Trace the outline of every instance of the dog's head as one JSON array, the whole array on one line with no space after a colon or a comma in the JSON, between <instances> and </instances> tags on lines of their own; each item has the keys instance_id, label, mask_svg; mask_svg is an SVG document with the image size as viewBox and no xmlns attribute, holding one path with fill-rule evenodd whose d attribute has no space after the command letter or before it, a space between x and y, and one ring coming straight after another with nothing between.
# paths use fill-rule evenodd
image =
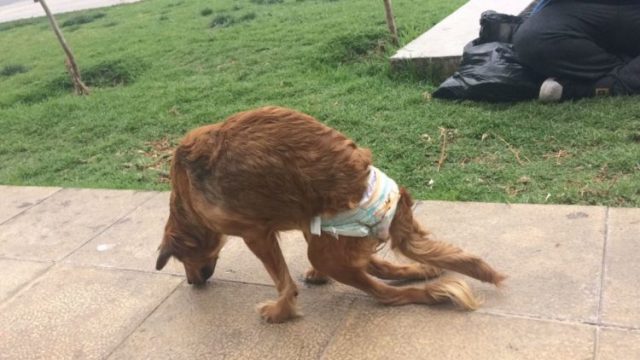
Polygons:
<instances>
[{"instance_id":1,"label":"dog's head","mask_svg":"<svg viewBox=\"0 0 640 360\"><path fill-rule=\"evenodd\" d=\"M162 242L159 247L159 252L156 263L156 270L163 269L171 257L175 258L181 262L184 266L188 284L200 285L205 283L214 273L220 250L224 244L224 236L207 230L196 227L189 227L188 231L184 231L174 220L171 215L166 225L164 236Z\"/></svg>"}]
</instances>

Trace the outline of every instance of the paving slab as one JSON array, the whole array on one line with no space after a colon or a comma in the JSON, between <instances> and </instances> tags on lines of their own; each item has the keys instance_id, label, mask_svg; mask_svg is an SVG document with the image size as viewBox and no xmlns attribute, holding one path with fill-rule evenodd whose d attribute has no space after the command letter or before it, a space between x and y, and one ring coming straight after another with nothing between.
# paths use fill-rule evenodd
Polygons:
<instances>
[{"instance_id":1,"label":"paving slab","mask_svg":"<svg viewBox=\"0 0 640 360\"><path fill-rule=\"evenodd\" d=\"M592 359L595 336L595 327L585 325L533 320L521 318L511 318L478 313L457 311L447 306L435 307L412 305L401 307L386 307L364 299L357 299L352 306L345 324L337 334L325 352L323 359L505 359L551 359Z\"/></svg>"},{"instance_id":2,"label":"paving slab","mask_svg":"<svg viewBox=\"0 0 640 360\"><path fill-rule=\"evenodd\" d=\"M52 263L48 263L5 259L0 259L0 280L0 303L15 293L29 282L43 273L47 269L52 266Z\"/></svg>"},{"instance_id":3,"label":"paving slab","mask_svg":"<svg viewBox=\"0 0 640 360\"><path fill-rule=\"evenodd\" d=\"M640 261L637 260L640 253L640 209L610 209L609 213L608 236L605 266L605 276L602 309L602 321L606 323L632 327L640 329Z\"/></svg>"},{"instance_id":4,"label":"paving slab","mask_svg":"<svg viewBox=\"0 0 640 360\"><path fill-rule=\"evenodd\" d=\"M157 256L157 248L161 242L169 212L169 192L158 193L131 212L120 219L75 252L64 261L68 263L144 271L150 272L155 271L155 264ZM183 266L176 261L171 261L163 271L165 273L184 274Z\"/></svg>"},{"instance_id":5,"label":"paving slab","mask_svg":"<svg viewBox=\"0 0 640 360\"><path fill-rule=\"evenodd\" d=\"M0 307L0 357L11 359L97 359L104 358L138 326L158 304L170 294L183 279L171 276L163 276L121 271L108 271L92 268L80 268L65 266L57 266L31 284L27 290L21 292Z\"/></svg>"},{"instance_id":6,"label":"paving slab","mask_svg":"<svg viewBox=\"0 0 640 360\"><path fill-rule=\"evenodd\" d=\"M344 295L337 295L321 289L314 289L299 297L301 308L305 314L303 318L282 324L269 324L261 320L255 310L256 304L275 297L275 289L266 286L220 282L200 289L183 285L147 319L127 341L115 351L109 359L151 358L160 359L317 359L340 325L354 298Z\"/></svg>"},{"instance_id":7,"label":"paving slab","mask_svg":"<svg viewBox=\"0 0 640 360\"><path fill-rule=\"evenodd\" d=\"M602 360L612 360L635 359L640 359L640 331L628 331L613 329L601 329L600 334L598 352L595 359Z\"/></svg>"},{"instance_id":8,"label":"paving slab","mask_svg":"<svg viewBox=\"0 0 640 360\"><path fill-rule=\"evenodd\" d=\"M20 0L18 1L13 1L0 7L0 23L22 19L46 16L40 4L36 3L32 0ZM47 0L47 4L50 8L51 12L55 14L81 10L104 7L136 2L140 0L54 0Z\"/></svg>"},{"instance_id":9,"label":"paving slab","mask_svg":"<svg viewBox=\"0 0 640 360\"><path fill-rule=\"evenodd\" d=\"M0 202L0 225L11 218L39 203L61 189L56 187L26 187L8 186L0 185L0 194L2 194Z\"/></svg>"},{"instance_id":10,"label":"paving slab","mask_svg":"<svg viewBox=\"0 0 640 360\"><path fill-rule=\"evenodd\" d=\"M497 269L509 276L502 291L496 291L493 287L474 281L473 286L487 298L482 310L553 319L596 322L601 280L601 269L604 239L606 207L485 204L487 203L459 203L432 201L421 203L416 209L416 217L440 239L457 245L484 258Z\"/></svg>"},{"instance_id":11,"label":"paving slab","mask_svg":"<svg viewBox=\"0 0 640 360\"><path fill-rule=\"evenodd\" d=\"M57 261L63 258L122 217L127 214L156 193L148 192L108 190L64 189L54 194L42 202L4 223L0 225L0 256L26 260Z\"/></svg>"}]
</instances>

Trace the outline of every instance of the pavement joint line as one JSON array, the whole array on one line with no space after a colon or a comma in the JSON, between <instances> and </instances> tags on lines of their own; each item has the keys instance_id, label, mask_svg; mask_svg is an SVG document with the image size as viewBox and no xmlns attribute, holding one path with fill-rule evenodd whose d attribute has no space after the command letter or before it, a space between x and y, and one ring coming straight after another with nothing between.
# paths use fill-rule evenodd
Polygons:
<instances>
[{"instance_id":1,"label":"pavement joint line","mask_svg":"<svg viewBox=\"0 0 640 360\"><path fill-rule=\"evenodd\" d=\"M597 360L599 358L598 353L599 355L600 343L600 337L601 329L600 327L596 327L595 332L594 344L593 349L593 360Z\"/></svg>"},{"instance_id":2,"label":"pavement joint line","mask_svg":"<svg viewBox=\"0 0 640 360\"><path fill-rule=\"evenodd\" d=\"M640 326L630 326L615 324L607 323L603 323L599 325L604 329L608 329L624 331L629 332L636 333L640 334Z\"/></svg>"},{"instance_id":3,"label":"pavement joint line","mask_svg":"<svg viewBox=\"0 0 640 360\"><path fill-rule=\"evenodd\" d=\"M520 314L486 309L482 309L475 311L476 313L498 317L511 318L515 318L560 324L569 325L578 325L596 327L607 329L621 330L631 332L640 332L640 327L622 325L589 321L584 321L567 319L547 317L531 314Z\"/></svg>"},{"instance_id":4,"label":"pavement joint line","mask_svg":"<svg viewBox=\"0 0 640 360\"><path fill-rule=\"evenodd\" d=\"M167 276L183 278L186 276L169 272L164 272L153 270L142 270L138 269L124 268L113 266L94 264L76 263L67 261L63 262L61 261L54 264L64 266L70 267L85 268L108 271L127 272L132 272L136 273L163 276Z\"/></svg>"},{"instance_id":5,"label":"pavement joint line","mask_svg":"<svg viewBox=\"0 0 640 360\"><path fill-rule=\"evenodd\" d=\"M133 269L129 269L86 264L77 264L65 262L49 261L37 261L20 259L4 258L8 260L14 260L28 262L50 263L50 265L40 273L24 284L10 296L4 300L0 302L0 309L12 299L22 293L28 291L32 284L47 274L54 268L60 266L90 269L105 271L130 272L145 274L150 274L158 276L184 278L184 276L182 275L170 273L163 273L155 271L145 271Z\"/></svg>"},{"instance_id":6,"label":"pavement joint line","mask_svg":"<svg viewBox=\"0 0 640 360\"><path fill-rule=\"evenodd\" d=\"M335 341L339 334L346 326L347 322L350 317L353 310L353 306L357 298L354 297L349 304L346 312L344 316L340 319L340 323L333 332L332 336L328 339L322 350L318 356L317 360L321 360L325 358L327 352Z\"/></svg>"},{"instance_id":7,"label":"pavement joint line","mask_svg":"<svg viewBox=\"0 0 640 360\"><path fill-rule=\"evenodd\" d=\"M41 278L51 270L56 264L51 262L48 266L37 274L31 279L20 286L9 296L0 302L0 309L3 309L12 299L25 292L29 290L32 284L37 280ZM12 260L14 259L9 259Z\"/></svg>"},{"instance_id":8,"label":"pavement joint line","mask_svg":"<svg viewBox=\"0 0 640 360\"><path fill-rule=\"evenodd\" d=\"M74 254L87 244L117 224L123 219L131 214L137 210L146 203L157 196L159 196L159 192L155 192L151 191L151 195L146 199L138 204L131 210L127 212L107 226L103 229L99 231L66 255L56 261L58 262L62 262Z\"/></svg>"},{"instance_id":9,"label":"pavement joint line","mask_svg":"<svg viewBox=\"0 0 640 360\"><path fill-rule=\"evenodd\" d=\"M474 312L495 317L512 318L517 318L526 320L530 320L547 322L559 324L570 325L579 325L596 326L600 326L600 324L592 322L559 318L547 317L542 316L533 314L521 314L509 312L497 311L489 309L481 309Z\"/></svg>"},{"instance_id":10,"label":"pavement joint line","mask_svg":"<svg viewBox=\"0 0 640 360\"><path fill-rule=\"evenodd\" d=\"M606 277L607 255L610 231L609 227L610 213L610 208L606 207L605 213L603 245L601 265L600 282L598 291L598 295L597 318L597 322L600 323L602 319L602 311L604 303L604 289Z\"/></svg>"},{"instance_id":11,"label":"pavement joint line","mask_svg":"<svg viewBox=\"0 0 640 360\"><path fill-rule=\"evenodd\" d=\"M601 264L601 268L599 285L597 293L598 299L596 317L598 325L602 323L602 312L604 300L604 290L606 277L608 241L609 237L609 231L610 207L606 207L605 210L604 229L603 240L603 246ZM598 355L600 347L600 335L601 331L599 326L595 331L594 348L593 352L594 354L594 360L598 359Z\"/></svg>"},{"instance_id":12,"label":"pavement joint line","mask_svg":"<svg viewBox=\"0 0 640 360\"><path fill-rule=\"evenodd\" d=\"M52 265L57 265L82 268L86 268L109 271L128 272L161 276L167 276L181 278L185 279L184 275L174 273L157 271L155 270L145 270L125 268L94 264L90 264L70 262L53 262ZM215 286L215 282L219 282L237 284L252 285L271 288L275 289L275 285L256 282L217 278L213 278L213 282L207 282L211 286ZM369 296L363 293L335 292L337 294L342 295L342 294L358 298L366 298ZM302 289L312 289L317 287L320 288L324 285L307 285L302 283ZM15 259L21 261L21 259Z\"/></svg>"},{"instance_id":13,"label":"pavement joint line","mask_svg":"<svg viewBox=\"0 0 640 360\"><path fill-rule=\"evenodd\" d=\"M61 187L55 191L45 197L41 199L31 206L25 208L13 216L12 216L4 221L0 222L0 226L1 226L7 223L21 215L27 211L38 206L42 203L47 200L54 195L65 189Z\"/></svg>"},{"instance_id":14,"label":"pavement joint line","mask_svg":"<svg viewBox=\"0 0 640 360\"><path fill-rule=\"evenodd\" d=\"M3 255L0 255L0 260L8 260L24 262L28 262L45 263L55 264L56 262L53 260L33 259L25 258L21 258Z\"/></svg>"},{"instance_id":15,"label":"pavement joint line","mask_svg":"<svg viewBox=\"0 0 640 360\"><path fill-rule=\"evenodd\" d=\"M109 353L104 356L103 359L108 359L124 342L130 338L147 319L155 313L160 306L166 302L169 297L171 297L184 282L184 278L182 281L178 282L174 288L162 299L158 303L126 336L125 335L120 342L113 347Z\"/></svg>"}]
</instances>

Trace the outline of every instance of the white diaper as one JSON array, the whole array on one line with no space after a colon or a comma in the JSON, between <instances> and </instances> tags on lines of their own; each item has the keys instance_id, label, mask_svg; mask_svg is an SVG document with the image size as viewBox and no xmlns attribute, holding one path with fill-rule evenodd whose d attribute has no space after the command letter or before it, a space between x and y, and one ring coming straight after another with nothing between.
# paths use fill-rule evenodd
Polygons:
<instances>
[{"instance_id":1,"label":"white diaper","mask_svg":"<svg viewBox=\"0 0 640 360\"><path fill-rule=\"evenodd\" d=\"M315 216L311 222L311 234L320 235L321 231L333 235L336 239L340 235L356 237L363 237L370 236L385 240L389 239L389 229L395 213L400 195L398 185L382 171L371 165L370 168L368 186L358 207L330 217Z\"/></svg>"}]
</instances>

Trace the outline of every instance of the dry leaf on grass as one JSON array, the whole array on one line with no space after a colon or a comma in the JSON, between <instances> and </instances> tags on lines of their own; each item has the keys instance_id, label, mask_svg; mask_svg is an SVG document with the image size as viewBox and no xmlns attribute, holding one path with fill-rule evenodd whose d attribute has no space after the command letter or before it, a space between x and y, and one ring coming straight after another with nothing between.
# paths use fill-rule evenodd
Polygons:
<instances>
[{"instance_id":1,"label":"dry leaf on grass","mask_svg":"<svg viewBox=\"0 0 640 360\"><path fill-rule=\"evenodd\" d=\"M157 172L159 177L159 182L164 183L169 182L169 168L173 154L173 151L176 145L173 141L166 137L158 140L147 142L145 144L147 148L144 150L137 150L146 160L141 170L151 170Z\"/></svg>"}]
</instances>

